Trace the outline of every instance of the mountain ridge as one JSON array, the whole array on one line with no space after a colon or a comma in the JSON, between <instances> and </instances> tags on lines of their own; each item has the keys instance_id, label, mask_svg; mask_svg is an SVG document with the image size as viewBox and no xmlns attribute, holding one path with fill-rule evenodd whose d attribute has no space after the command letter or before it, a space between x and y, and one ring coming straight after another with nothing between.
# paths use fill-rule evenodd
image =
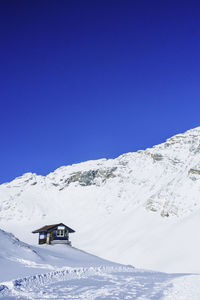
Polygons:
<instances>
[{"instance_id":1,"label":"mountain ridge","mask_svg":"<svg viewBox=\"0 0 200 300\"><path fill-rule=\"evenodd\" d=\"M168 235L173 225L177 232L170 237L174 242L178 238L180 245L184 244L184 233L181 228L185 228L188 218L192 218L193 226L199 225L197 218L200 207L200 126L182 133L168 139L163 143L147 149L126 153L114 159L102 159L75 164L68 166L63 166L45 176L29 173L23 175L10 182L0 185L0 226L4 229L8 228L23 240L28 242L35 243L29 232L35 227L62 221L73 227L78 233L72 237L73 243L80 248L98 255L123 263L130 263L135 265L135 261L140 262L138 266L166 271L177 270L176 263L168 267L168 263L159 263L164 252L169 258L174 252L174 245L169 256L158 240L165 231ZM148 251L156 251L160 249L158 256L150 264ZM183 258L186 260L188 247L183 250ZM155 245L151 245L149 240L150 236ZM112 248L115 248L114 258L112 254ZM27 225L22 233L23 224ZM200 249L199 241L196 249ZM196 270L195 267L188 270L191 271ZM190 242L197 244L197 240Z\"/></svg>"}]
</instances>

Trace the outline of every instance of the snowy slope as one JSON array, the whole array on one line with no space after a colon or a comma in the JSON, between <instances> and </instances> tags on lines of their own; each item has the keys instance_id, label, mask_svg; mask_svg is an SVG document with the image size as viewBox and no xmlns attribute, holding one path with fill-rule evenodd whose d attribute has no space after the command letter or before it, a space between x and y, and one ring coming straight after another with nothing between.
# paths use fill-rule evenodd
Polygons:
<instances>
[{"instance_id":1,"label":"snowy slope","mask_svg":"<svg viewBox=\"0 0 200 300\"><path fill-rule=\"evenodd\" d=\"M20 241L12 234L4 231L0 229L0 282L23 277L34 274L38 274L65 269L67 267L73 268L77 267L81 268L106 266L109 267L119 267L120 265L103 259L72 247L65 245L55 245L51 247L46 245L41 246L43 247L32 246Z\"/></svg>"},{"instance_id":2,"label":"snowy slope","mask_svg":"<svg viewBox=\"0 0 200 300\"><path fill-rule=\"evenodd\" d=\"M199 300L200 294L200 275L188 274L169 274L144 270L135 269L130 266L125 266L113 263L102 259L66 245L42 246L42 247L31 246L22 242L7 232L0 230L0 298L5 300L12 299L82 299L93 300L97 299L120 300L137 299L144 300L146 299L181 300Z\"/></svg>"},{"instance_id":3,"label":"snowy slope","mask_svg":"<svg viewBox=\"0 0 200 300\"><path fill-rule=\"evenodd\" d=\"M197 231L200 226L200 127L198 127L168 139L165 143L143 151L125 154L115 159L90 161L70 166L64 166L45 176L28 173L10 182L0 185L0 227L14 233L22 240L33 244L37 242L37 237L31 234L31 231L43 225L62 222L76 230L71 239L74 246L110 260L133 265L139 267L172 272L200 272L200 266L199 256L200 250L200 238Z\"/></svg>"},{"instance_id":4,"label":"snowy slope","mask_svg":"<svg viewBox=\"0 0 200 300\"><path fill-rule=\"evenodd\" d=\"M193 293L194 299L199 293L199 287L197 288L200 276L188 275L186 277L182 274L167 274L149 271L138 270L128 266L119 265L102 259L84 252L65 245L34 247L20 241L11 234L1 230L0 231L0 298L7 299L56 299L98 299L101 297L104 299L130 299L138 298L143 299L147 298L159 299L165 295L169 298L177 293L182 296L183 284L189 283L189 290L186 290L186 295Z\"/></svg>"}]
</instances>

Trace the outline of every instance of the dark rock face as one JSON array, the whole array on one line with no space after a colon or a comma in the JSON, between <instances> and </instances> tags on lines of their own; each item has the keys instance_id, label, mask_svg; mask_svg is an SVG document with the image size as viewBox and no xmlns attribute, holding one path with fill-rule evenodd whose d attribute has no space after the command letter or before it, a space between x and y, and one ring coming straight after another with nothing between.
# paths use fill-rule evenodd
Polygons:
<instances>
[{"instance_id":1,"label":"dark rock face","mask_svg":"<svg viewBox=\"0 0 200 300\"><path fill-rule=\"evenodd\" d=\"M113 167L115 168L101 170L97 169L98 170L92 170L81 172L80 171L73 174L68 178L65 180L65 184L68 185L71 183L76 182L78 182L80 185L85 186L95 185L97 184L96 180L99 179L100 179L101 183L106 181L107 179L116 177L116 174L115 176L114 172L117 168L118 167Z\"/></svg>"},{"instance_id":2,"label":"dark rock face","mask_svg":"<svg viewBox=\"0 0 200 300\"><path fill-rule=\"evenodd\" d=\"M151 154L152 157L154 161L159 161L163 160L163 155L158 153L154 153L156 154Z\"/></svg>"},{"instance_id":3,"label":"dark rock face","mask_svg":"<svg viewBox=\"0 0 200 300\"><path fill-rule=\"evenodd\" d=\"M190 169L188 173L191 174L189 173L194 174L200 175L200 170L194 169Z\"/></svg>"}]
</instances>

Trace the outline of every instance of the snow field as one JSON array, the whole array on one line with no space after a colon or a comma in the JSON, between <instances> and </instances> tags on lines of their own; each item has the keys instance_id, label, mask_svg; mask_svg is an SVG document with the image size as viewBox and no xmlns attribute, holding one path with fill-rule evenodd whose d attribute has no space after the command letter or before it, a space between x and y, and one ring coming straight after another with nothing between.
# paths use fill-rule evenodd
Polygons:
<instances>
[{"instance_id":1,"label":"snow field","mask_svg":"<svg viewBox=\"0 0 200 300\"><path fill-rule=\"evenodd\" d=\"M148 300L152 299L177 300L195 300L199 299L200 291L200 275L180 274L169 274L145 270L137 269L131 266L120 265L100 258L80 250L64 245L56 245L52 247L47 245L35 247L24 243L17 239L11 234L4 231L0 230L0 298L6 300L13 299L52 299L103 300L126 300L131 299Z\"/></svg>"}]
</instances>

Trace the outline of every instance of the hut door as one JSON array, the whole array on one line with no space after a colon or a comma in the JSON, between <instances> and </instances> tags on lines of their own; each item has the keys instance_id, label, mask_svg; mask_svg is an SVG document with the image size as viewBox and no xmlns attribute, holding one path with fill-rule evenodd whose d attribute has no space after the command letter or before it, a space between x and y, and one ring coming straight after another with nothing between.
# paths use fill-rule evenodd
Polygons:
<instances>
[{"instance_id":1,"label":"hut door","mask_svg":"<svg viewBox=\"0 0 200 300\"><path fill-rule=\"evenodd\" d=\"M50 233L47 233L47 244L50 244Z\"/></svg>"}]
</instances>

